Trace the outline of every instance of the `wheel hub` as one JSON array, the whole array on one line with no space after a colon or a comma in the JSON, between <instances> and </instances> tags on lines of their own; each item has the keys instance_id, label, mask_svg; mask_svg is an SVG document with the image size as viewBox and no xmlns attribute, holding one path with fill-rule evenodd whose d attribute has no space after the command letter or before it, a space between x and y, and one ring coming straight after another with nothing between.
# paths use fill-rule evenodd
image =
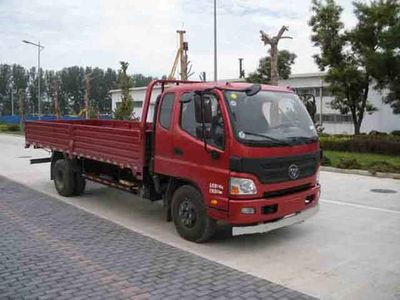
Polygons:
<instances>
[{"instance_id":1,"label":"wheel hub","mask_svg":"<svg viewBox=\"0 0 400 300\"><path fill-rule=\"evenodd\" d=\"M190 199L186 198L180 205L178 211L179 217L183 225L188 228L193 228L196 222L196 212L194 207Z\"/></svg>"}]
</instances>

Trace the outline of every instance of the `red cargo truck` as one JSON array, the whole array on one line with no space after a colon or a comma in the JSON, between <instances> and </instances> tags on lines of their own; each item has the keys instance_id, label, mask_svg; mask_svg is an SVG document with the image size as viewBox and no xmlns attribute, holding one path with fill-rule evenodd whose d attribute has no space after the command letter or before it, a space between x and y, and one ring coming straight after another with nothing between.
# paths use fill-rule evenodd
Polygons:
<instances>
[{"instance_id":1,"label":"red cargo truck","mask_svg":"<svg viewBox=\"0 0 400 300\"><path fill-rule=\"evenodd\" d=\"M141 121L88 120L70 121L36 121L26 122L26 147L44 148L52 152L51 158L35 160L31 163L51 162L51 177L59 194L67 197L79 195L84 192L86 179L130 192L153 201L163 200L168 220L174 221L178 233L187 240L198 242L208 241L215 231L217 221L232 224L233 235L263 232L302 222L317 212L320 192L318 177L321 153L318 137L313 124L303 104L292 90L280 87L239 83L213 83L167 80L158 80L151 83L147 88ZM153 90L156 85L162 85L161 93L156 100L152 122L147 121Z\"/></svg>"}]
</instances>

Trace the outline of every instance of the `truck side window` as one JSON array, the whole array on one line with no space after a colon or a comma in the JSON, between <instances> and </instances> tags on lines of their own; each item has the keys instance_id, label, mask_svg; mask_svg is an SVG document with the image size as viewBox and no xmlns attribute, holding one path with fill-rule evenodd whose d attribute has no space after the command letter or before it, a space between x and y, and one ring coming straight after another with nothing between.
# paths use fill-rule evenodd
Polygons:
<instances>
[{"instance_id":1,"label":"truck side window","mask_svg":"<svg viewBox=\"0 0 400 300\"><path fill-rule=\"evenodd\" d=\"M166 129L169 129L170 127L173 105L175 97L175 94L171 93L168 93L163 97L160 109L160 114L159 121L161 126Z\"/></svg>"},{"instance_id":2,"label":"truck side window","mask_svg":"<svg viewBox=\"0 0 400 300\"><path fill-rule=\"evenodd\" d=\"M219 104L217 99L215 95L211 94L204 96L211 100L212 106L212 120L211 124L205 124L205 137L208 144L215 146L222 149L224 148L224 123L223 118ZM184 93L181 98L181 111L180 122L181 128L187 132L194 137L200 140L204 140L202 124L196 122L195 113L195 107L192 93Z\"/></svg>"}]
</instances>

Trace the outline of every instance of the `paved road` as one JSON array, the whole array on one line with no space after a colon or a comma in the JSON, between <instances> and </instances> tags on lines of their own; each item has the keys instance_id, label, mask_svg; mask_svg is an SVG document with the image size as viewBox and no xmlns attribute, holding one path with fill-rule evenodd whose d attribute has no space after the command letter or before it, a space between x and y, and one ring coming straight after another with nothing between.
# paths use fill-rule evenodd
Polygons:
<instances>
[{"instance_id":1,"label":"paved road","mask_svg":"<svg viewBox=\"0 0 400 300\"><path fill-rule=\"evenodd\" d=\"M155 203L150 203L123 192L92 184L83 196L76 198L63 198L57 195L52 182L48 179L50 167L46 164L29 166L29 158L47 156L43 150L23 149L23 138L0 135L0 174L68 203L112 221L134 231L225 265L322 299L400 299L400 181L361 176L322 172L321 177L323 188L321 210L318 215L303 224L261 235L233 237L223 228L212 242L204 245L198 245L184 241L176 233L171 223L165 223L162 207ZM383 188L398 191L393 194L381 194L370 192L374 188Z\"/></svg>"},{"instance_id":2,"label":"paved road","mask_svg":"<svg viewBox=\"0 0 400 300\"><path fill-rule=\"evenodd\" d=\"M197 256L157 241L45 195L0 177L0 249L0 299L79 299L283 299L313 299L308 296Z\"/></svg>"}]
</instances>

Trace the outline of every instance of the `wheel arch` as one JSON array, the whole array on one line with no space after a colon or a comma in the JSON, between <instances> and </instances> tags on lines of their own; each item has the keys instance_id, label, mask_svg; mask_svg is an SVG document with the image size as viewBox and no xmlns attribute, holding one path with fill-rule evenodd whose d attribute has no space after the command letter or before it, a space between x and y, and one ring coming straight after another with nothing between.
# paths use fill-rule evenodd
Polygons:
<instances>
[{"instance_id":1,"label":"wheel arch","mask_svg":"<svg viewBox=\"0 0 400 300\"><path fill-rule=\"evenodd\" d=\"M204 202L204 196L199 186L194 182L190 180L184 178L170 177L169 180L167 188L163 200L164 198L164 205L166 208L167 214L166 219L168 222L172 221L172 217L171 206L173 196L176 190L178 190L181 186L188 185L192 186L193 187L198 190L202 197Z\"/></svg>"},{"instance_id":2,"label":"wheel arch","mask_svg":"<svg viewBox=\"0 0 400 300\"><path fill-rule=\"evenodd\" d=\"M57 161L61 159L65 159L66 157L65 153L56 151L53 151L52 153L51 160L50 177L51 180L54 180L54 165L56 162Z\"/></svg>"}]
</instances>

